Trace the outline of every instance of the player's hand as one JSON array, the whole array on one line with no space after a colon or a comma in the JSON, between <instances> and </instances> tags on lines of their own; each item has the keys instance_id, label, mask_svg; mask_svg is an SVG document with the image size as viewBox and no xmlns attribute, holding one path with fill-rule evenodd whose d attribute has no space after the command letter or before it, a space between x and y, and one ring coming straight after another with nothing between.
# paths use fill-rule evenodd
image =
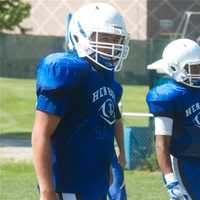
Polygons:
<instances>
[{"instance_id":1,"label":"player's hand","mask_svg":"<svg viewBox=\"0 0 200 200\"><path fill-rule=\"evenodd\" d=\"M168 192L171 200L186 200L188 199L187 196L184 195L181 188L179 183L178 182L178 181L174 182L173 182L168 185L167 186Z\"/></svg>"},{"instance_id":2,"label":"player's hand","mask_svg":"<svg viewBox=\"0 0 200 200\"><path fill-rule=\"evenodd\" d=\"M189 200L189 197L185 194L184 193L179 183L175 177L174 177L173 173L169 173L171 174L165 175L166 186L170 197L170 200Z\"/></svg>"},{"instance_id":3,"label":"player's hand","mask_svg":"<svg viewBox=\"0 0 200 200\"><path fill-rule=\"evenodd\" d=\"M122 152L121 154L119 151L118 159L121 166L123 169L125 167L126 163L125 153Z\"/></svg>"},{"instance_id":4,"label":"player's hand","mask_svg":"<svg viewBox=\"0 0 200 200\"><path fill-rule=\"evenodd\" d=\"M40 200L58 200L57 194L53 191L44 191L46 192L41 192L40 195Z\"/></svg>"}]
</instances>

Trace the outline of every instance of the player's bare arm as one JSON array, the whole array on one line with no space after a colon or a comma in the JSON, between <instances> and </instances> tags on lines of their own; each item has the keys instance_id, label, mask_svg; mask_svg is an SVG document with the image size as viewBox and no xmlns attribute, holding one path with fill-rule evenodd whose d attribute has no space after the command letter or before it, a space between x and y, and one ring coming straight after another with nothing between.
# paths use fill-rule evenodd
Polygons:
<instances>
[{"instance_id":1,"label":"player's bare arm","mask_svg":"<svg viewBox=\"0 0 200 200\"><path fill-rule=\"evenodd\" d=\"M125 155L124 144L124 139L123 124L122 118L121 118L117 120L115 126L115 136L117 143L117 144L119 148L119 153L118 158L121 166L124 167L126 163Z\"/></svg>"},{"instance_id":2,"label":"player's bare arm","mask_svg":"<svg viewBox=\"0 0 200 200\"><path fill-rule=\"evenodd\" d=\"M172 173L172 169L170 157L169 147L171 139L171 136L161 135L156 135L156 151L158 163L160 168L163 173L163 174L167 174Z\"/></svg>"},{"instance_id":3,"label":"player's bare arm","mask_svg":"<svg viewBox=\"0 0 200 200\"><path fill-rule=\"evenodd\" d=\"M54 191L53 190L52 180L51 163L51 155L50 138L54 132L60 120L60 118L54 115L39 111L36 111L35 115L35 119L33 127L32 136L32 140L33 160L40 188L40 199L43 200L54 200L56 199L56 195Z\"/></svg>"}]
</instances>

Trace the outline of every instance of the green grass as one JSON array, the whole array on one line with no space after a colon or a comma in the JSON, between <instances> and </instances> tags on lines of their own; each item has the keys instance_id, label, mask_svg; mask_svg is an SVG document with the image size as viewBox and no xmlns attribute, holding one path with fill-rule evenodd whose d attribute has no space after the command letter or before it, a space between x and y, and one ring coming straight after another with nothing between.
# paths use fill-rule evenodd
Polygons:
<instances>
[{"instance_id":1,"label":"green grass","mask_svg":"<svg viewBox=\"0 0 200 200\"><path fill-rule=\"evenodd\" d=\"M15 134L21 133L30 132L32 125L32 121L33 119L35 95L34 94L34 81L32 80L16 79L0 78L0 122L1 120L0 127L0 132L3 133L10 133Z\"/></svg>"},{"instance_id":2,"label":"green grass","mask_svg":"<svg viewBox=\"0 0 200 200\"><path fill-rule=\"evenodd\" d=\"M0 127L0 134L19 135L25 136L27 132L30 134L34 115L35 97L35 80L22 79L0 78L0 122L1 120ZM132 86L126 85L124 87L124 92L122 100L123 104L123 112L148 112L147 107L145 102L145 98L148 87L146 86L140 86L136 85ZM141 118L136 118L126 119L125 117L125 124L130 125L147 125L147 119Z\"/></svg>"},{"instance_id":3,"label":"green grass","mask_svg":"<svg viewBox=\"0 0 200 200\"><path fill-rule=\"evenodd\" d=\"M0 199L3 200L34 200L38 199L36 191L36 178L32 165L29 163L24 163L26 162L21 163L12 161L8 162L2 162L1 160L0 167Z\"/></svg>"},{"instance_id":4,"label":"green grass","mask_svg":"<svg viewBox=\"0 0 200 200\"><path fill-rule=\"evenodd\" d=\"M29 163L21 162L0 162L0 176L1 174L0 183L0 200L38 200L38 195L36 189L36 183L37 183L32 165ZM129 200L168 200L167 195L164 187L162 186L160 172L153 172L153 173L146 171L125 171L125 175L128 197Z\"/></svg>"},{"instance_id":5,"label":"green grass","mask_svg":"<svg viewBox=\"0 0 200 200\"><path fill-rule=\"evenodd\" d=\"M148 110L147 105L145 100L148 89L148 86L142 85L132 85L134 86L128 85L124 85L123 87L124 93L122 98L123 112L140 112L144 113L148 112ZM145 117L124 117L124 122L125 126L148 126L149 120L149 118Z\"/></svg>"},{"instance_id":6,"label":"green grass","mask_svg":"<svg viewBox=\"0 0 200 200\"><path fill-rule=\"evenodd\" d=\"M168 200L168 196L167 195L166 190L163 185L161 178L161 176L159 172L139 171L135 170L137 171L126 171L125 173L126 187L127 185L128 200Z\"/></svg>"},{"instance_id":7,"label":"green grass","mask_svg":"<svg viewBox=\"0 0 200 200\"><path fill-rule=\"evenodd\" d=\"M122 99L123 109L124 112L148 112L148 109L145 101L147 90L148 92L148 86L144 85L124 85L123 88L123 95Z\"/></svg>"}]
</instances>

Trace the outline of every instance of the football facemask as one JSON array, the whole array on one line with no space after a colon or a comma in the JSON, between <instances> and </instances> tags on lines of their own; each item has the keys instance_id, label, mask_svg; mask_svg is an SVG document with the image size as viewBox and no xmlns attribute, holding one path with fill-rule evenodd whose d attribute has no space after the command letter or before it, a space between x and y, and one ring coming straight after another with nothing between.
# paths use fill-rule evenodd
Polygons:
<instances>
[{"instance_id":1,"label":"football facemask","mask_svg":"<svg viewBox=\"0 0 200 200\"><path fill-rule=\"evenodd\" d=\"M185 75L186 73L184 83L189 86L194 87L200 87L200 64L191 64L189 65L189 64L184 67L185 71Z\"/></svg>"}]
</instances>

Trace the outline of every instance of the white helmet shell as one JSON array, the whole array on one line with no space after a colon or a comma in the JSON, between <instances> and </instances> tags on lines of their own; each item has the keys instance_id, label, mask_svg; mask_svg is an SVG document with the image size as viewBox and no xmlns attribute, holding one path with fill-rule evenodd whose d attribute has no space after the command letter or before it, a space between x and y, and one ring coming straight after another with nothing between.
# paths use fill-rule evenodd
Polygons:
<instances>
[{"instance_id":1,"label":"white helmet shell","mask_svg":"<svg viewBox=\"0 0 200 200\"><path fill-rule=\"evenodd\" d=\"M178 82L181 82L188 85L192 87L196 87L194 83L198 78L200 81L200 74L193 75L190 73L190 67L192 66L199 65L200 63L200 47L195 41L188 39L178 39L169 43L165 48L162 55L162 59L159 60L150 65L147 66L147 69L154 69L158 72L167 74ZM189 70L186 70L186 66L188 66Z\"/></svg>"},{"instance_id":2,"label":"white helmet shell","mask_svg":"<svg viewBox=\"0 0 200 200\"><path fill-rule=\"evenodd\" d=\"M98 55L118 60L117 61L114 66L116 71L120 70L122 65L128 54L129 49L128 44L128 35L122 15L113 7L111 5L104 3L93 3L88 5L84 6L79 9L73 14L69 23L67 35L68 47L72 50L76 50L80 58L81 57L87 57L94 62L100 66L104 68L110 70L114 70L109 67L98 61ZM100 42L97 37L96 40L91 40L91 37L94 32L98 36L99 32L100 33L122 36L124 39L121 44L117 43ZM101 49L111 49L112 54L108 54L104 53ZM118 52L116 56L114 52Z\"/></svg>"}]
</instances>

